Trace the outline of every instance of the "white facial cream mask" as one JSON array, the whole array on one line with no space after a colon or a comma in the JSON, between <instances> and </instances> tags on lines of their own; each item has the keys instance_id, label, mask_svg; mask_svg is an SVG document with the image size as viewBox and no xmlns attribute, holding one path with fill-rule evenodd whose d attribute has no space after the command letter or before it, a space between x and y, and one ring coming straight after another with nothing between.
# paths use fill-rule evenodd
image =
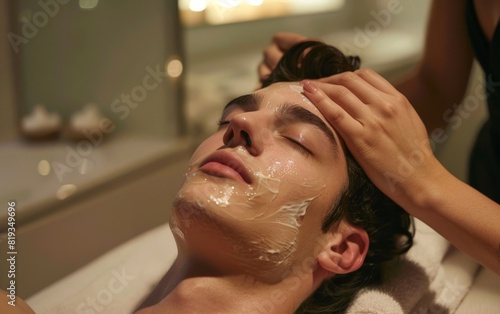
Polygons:
<instances>
[{"instance_id":1,"label":"white facial cream mask","mask_svg":"<svg viewBox=\"0 0 500 314\"><path fill-rule=\"evenodd\" d=\"M285 267L292 262L291 256L296 251L300 225L310 205L326 188L325 182L317 178L324 178L313 165L302 158L288 158L282 154L289 151L266 145L266 157L252 155L242 146L223 149L233 155L243 164L236 166L245 168L252 178L251 184L235 179L209 174L199 169L202 163L213 151L198 157L193 161L186 175L185 181L176 198L171 221L172 230L189 248L190 234L196 233L198 242L214 238L221 244L210 254L222 256L221 258L265 275L274 273L272 268ZM276 88L281 92L274 95L283 98L284 93L294 96L295 101L302 99L310 103L303 94L301 99L295 95L303 90L300 85L284 84ZM268 99L261 105L264 110L273 110L278 104ZM270 156L276 156L276 160L270 163ZM202 232L197 231L201 224L204 228Z\"/></svg>"},{"instance_id":2,"label":"white facial cream mask","mask_svg":"<svg viewBox=\"0 0 500 314\"><path fill-rule=\"evenodd\" d=\"M287 266L290 262L289 256L294 253L300 225L309 205L324 190L324 184L316 179L300 177L297 182L282 182L277 173L293 173L295 166L293 160L286 163L277 162L265 169L260 169L249 154L244 148L239 148L234 151L245 162L245 166L253 179L253 185L248 185L243 182L236 182L232 179L216 177L197 170L200 164L207 156L193 162L186 176L186 180L178 194L175 203L176 208L172 216L171 224L172 232L184 241L190 230L190 220L195 219L204 219L210 223L218 230L223 229L233 246L233 252L219 252L227 254L227 257L250 269L260 271L271 272L273 267ZM287 194L287 199L278 197L281 193ZM289 190L301 191L290 196Z\"/></svg>"}]
</instances>

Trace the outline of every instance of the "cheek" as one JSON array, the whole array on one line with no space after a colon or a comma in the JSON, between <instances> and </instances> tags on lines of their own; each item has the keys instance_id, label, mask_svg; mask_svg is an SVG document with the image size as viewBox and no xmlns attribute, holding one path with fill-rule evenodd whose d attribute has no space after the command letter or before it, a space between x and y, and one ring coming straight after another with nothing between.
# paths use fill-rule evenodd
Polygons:
<instances>
[{"instance_id":1,"label":"cheek","mask_svg":"<svg viewBox=\"0 0 500 314\"><path fill-rule=\"evenodd\" d=\"M322 174L318 167L311 162L303 158L303 156L298 157L298 153L282 152L276 151L271 156L268 163L267 173L271 177L280 180L282 183L280 187L280 198L284 200L295 200L316 197L322 193L325 188L324 174ZM284 158L276 159L275 156L284 156Z\"/></svg>"},{"instance_id":2,"label":"cheek","mask_svg":"<svg viewBox=\"0 0 500 314\"><path fill-rule=\"evenodd\" d=\"M213 152L224 145L223 142L223 133L221 132L217 132L206 139L200 144L191 157L189 164L190 166L192 165L201 158L204 157Z\"/></svg>"}]
</instances>

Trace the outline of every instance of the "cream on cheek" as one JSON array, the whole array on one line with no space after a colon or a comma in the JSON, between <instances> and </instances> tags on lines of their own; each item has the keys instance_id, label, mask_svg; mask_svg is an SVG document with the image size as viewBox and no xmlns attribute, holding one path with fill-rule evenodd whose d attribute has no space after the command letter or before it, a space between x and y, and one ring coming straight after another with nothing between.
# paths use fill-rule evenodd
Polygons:
<instances>
[{"instance_id":1,"label":"cream on cheek","mask_svg":"<svg viewBox=\"0 0 500 314\"><path fill-rule=\"evenodd\" d=\"M293 156L282 158L286 153L282 148L272 147L268 148L267 156L277 156L264 167L262 161L250 155L244 147L238 147L232 150L245 162L245 166L254 179L254 183L250 185L232 179L215 177L198 170L200 162L208 156L202 156L194 161L186 175L186 180L178 194L176 203L187 204L194 211L187 215L173 215L172 230L182 239L189 230L189 220L195 215L207 217L206 221L217 225L216 230L223 230L224 235L231 243L233 251L226 254L241 265L263 271L272 271L269 267L287 266L292 260L288 258L296 249L296 243L302 218L313 200L323 192L325 185L320 179L320 172L312 166ZM180 218L183 228L178 228ZM268 267L262 268L264 262Z\"/></svg>"},{"instance_id":2,"label":"cream on cheek","mask_svg":"<svg viewBox=\"0 0 500 314\"><path fill-rule=\"evenodd\" d=\"M255 232L255 236L252 242L258 250L256 256L259 260L271 263L274 266L289 266L292 260L290 257L297 249L297 240L302 219L306 213L312 201L320 195L325 188L324 183L318 180L319 174L317 171L300 171L306 168L302 165L298 166L297 161L291 160L273 162L273 166L268 169L271 176L277 175L281 177L283 182L280 191L274 202L269 203L270 209L252 226Z\"/></svg>"},{"instance_id":3,"label":"cream on cheek","mask_svg":"<svg viewBox=\"0 0 500 314\"><path fill-rule=\"evenodd\" d=\"M189 232L189 221L195 217L214 225L213 231L218 230L233 248L232 252L220 252L243 266L272 274L273 267L288 266L292 260L290 256L295 252L301 222L311 203L322 194L326 186L321 172L305 159L281 144L275 138L268 141L264 152L267 159L251 156L246 149L241 146L229 149L242 160L247 171L254 178L251 186L241 181L213 176L198 170L201 162L218 147L220 140L206 144L211 148L203 147L199 150L209 152L204 154L197 153L186 175L186 179L176 198L177 207L172 218L172 230L183 240ZM296 84L284 84L279 86L265 98L261 108L275 111L284 97L298 103L302 98L304 106L316 108L301 93L303 88ZM272 131L267 135L272 138L277 135ZM178 208L184 209L181 213Z\"/></svg>"}]
</instances>

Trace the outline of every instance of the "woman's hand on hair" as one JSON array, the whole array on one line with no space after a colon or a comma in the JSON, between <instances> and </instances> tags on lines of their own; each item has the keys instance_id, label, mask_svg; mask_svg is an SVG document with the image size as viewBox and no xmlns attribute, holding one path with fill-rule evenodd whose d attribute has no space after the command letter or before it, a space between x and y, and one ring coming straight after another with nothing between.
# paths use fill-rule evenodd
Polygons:
<instances>
[{"instance_id":1,"label":"woman's hand on hair","mask_svg":"<svg viewBox=\"0 0 500 314\"><path fill-rule=\"evenodd\" d=\"M285 52L291 47L299 42L307 40L307 37L299 34L286 32L279 32L274 35L270 44L264 49L263 54L263 58L258 67L259 80L261 80L267 77L272 71L276 66L279 61Z\"/></svg>"},{"instance_id":2,"label":"woman's hand on hair","mask_svg":"<svg viewBox=\"0 0 500 314\"><path fill-rule=\"evenodd\" d=\"M496 203L452 175L441 165L433 155L424 124L407 99L382 77L370 70L359 70L355 72L346 72L313 82L303 81L304 93L319 109L344 140L348 148L375 185L407 211L437 231L455 246L466 253L484 266L500 275L500 249L498 241L500 234L498 223L500 219L500 206Z\"/></svg>"},{"instance_id":3,"label":"woman's hand on hair","mask_svg":"<svg viewBox=\"0 0 500 314\"><path fill-rule=\"evenodd\" d=\"M433 155L424 124L408 100L388 82L372 70L364 69L353 72L346 72L316 81L303 81L304 93L318 108L343 139L351 152L370 178L383 192L401 205L418 190L425 187L426 181L437 174L439 169L444 169Z\"/></svg>"}]
</instances>

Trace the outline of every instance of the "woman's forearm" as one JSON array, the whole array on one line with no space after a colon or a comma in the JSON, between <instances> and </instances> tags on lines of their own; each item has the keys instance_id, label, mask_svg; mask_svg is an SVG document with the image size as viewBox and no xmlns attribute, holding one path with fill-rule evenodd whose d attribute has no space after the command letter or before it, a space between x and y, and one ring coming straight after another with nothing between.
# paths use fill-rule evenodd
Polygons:
<instances>
[{"instance_id":1,"label":"woman's forearm","mask_svg":"<svg viewBox=\"0 0 500 314\"><path fill-rule=\"evenodd\" d=\"M455 246L473 258L479 263L500 275L500 206L468 185L459 180L440 165L432 171L432 175L422 178L421 183L416 185L412 184L405 186L411 193L405 193L406 197L400 201L400 205L413 215L427 224L438 232Z\"/></svg>"},{"instance_id":2,"label":"woman's forearm","mask_svg":"<svg viewBox=\"0 0 500 314\"><path fill-rule=\"evenodd\" d=\"M370 70L366 69L350 73L336 75L321 81L303 81L304 94L313 102L344 140L350 151L376 186L383 192L411 214L429 225L460 249L464 251L484 266L500 274L499 248L500 242L500 206L480 193L456 178L445 169L434 156L423 124L410 102L378 74Z\"/></svg>"}]
</instances>

